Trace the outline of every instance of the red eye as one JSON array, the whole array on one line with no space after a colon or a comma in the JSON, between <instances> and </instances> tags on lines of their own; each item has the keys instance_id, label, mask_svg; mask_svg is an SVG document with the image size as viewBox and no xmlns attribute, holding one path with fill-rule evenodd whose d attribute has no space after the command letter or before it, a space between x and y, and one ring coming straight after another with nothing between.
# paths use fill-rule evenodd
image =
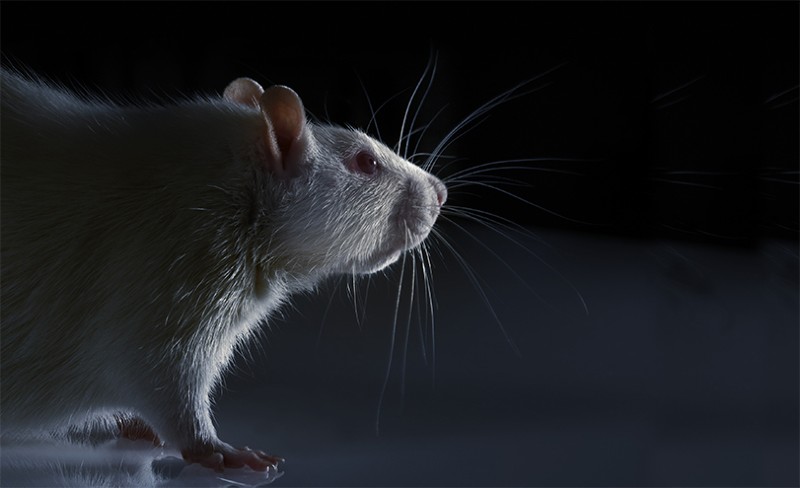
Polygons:
<instances>
[{"instance_id":1,"label":"red eye","mask_svg":"<svg viewBox=\"0 0 800 488\"><path fill-rule=\"evenodd\" d=\"M361 151L355 156L355 160L352 169L359 172L369 175L374 174L378 168L378 164L374 157L370 153L365 151Z\"/></svg>"}]
</instances>

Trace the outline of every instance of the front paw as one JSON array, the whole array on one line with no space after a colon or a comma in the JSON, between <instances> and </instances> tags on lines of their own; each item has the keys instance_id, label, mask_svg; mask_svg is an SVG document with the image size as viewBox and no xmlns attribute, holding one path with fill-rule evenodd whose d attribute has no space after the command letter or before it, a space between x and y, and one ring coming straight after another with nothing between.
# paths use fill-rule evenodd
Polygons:
<instances>
[{"instance_id":1,"label":"front paw","mask_svg":"<svg viewBox=\"0 0 800 488\"><path fill-rule=\"evenodd\" d=\"M241 468L247 466L256 471L265 471L271 467L276 469L279 462L284 462L283 458L266 454L265 452L258 450L252 450L248 447L236 448L222 442L204 443L181 451L184 460L190 463L198 463L221 473L226 468Z\"/></svg>"}]
</instances>

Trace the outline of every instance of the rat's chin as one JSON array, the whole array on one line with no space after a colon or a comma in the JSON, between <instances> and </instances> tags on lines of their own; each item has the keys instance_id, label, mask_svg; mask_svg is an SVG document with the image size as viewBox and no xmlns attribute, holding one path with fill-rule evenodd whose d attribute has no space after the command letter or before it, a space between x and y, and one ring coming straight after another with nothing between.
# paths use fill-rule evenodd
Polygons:
<instances>
[{"instance_id":1,"label":"rat's chin","mask_svg":"<svg viewBox=\"0 0 800 488\"><path fill-rule=\"evenodd\" d=\"M377 251L357 268L355 272L362 274L370 274L381 270L398 261L404 252L413 249L422 243L427 236L428 232L425 232L412 237L408 240L395 240L390 245L383 249Z\"/></svg>"},{"instance_id":2,"label":"rat's chin","mask_svg":"<svg viewBox=\"0 0 800 488\"><path fill-rule=\"evenodd\" d=\"M356 273L363 274L370 274L381 270L396 262L400 257L404 251L404 249L396 249L394 250L381 252L377 253L369 259L361 264L355 271Z\"/></svg>"},{"instance_id":3,"label":"rat's chin","mask_svg":"<svg viewBox=\"0 0 800 488\"><path fill-rule=\"evenodd\" d=\"M369 274L374 273L383 269L398 261L404 252L414 249L422 243L430 232L430 227L424 231L403 238L395 237L389 239L365 258L360 258L342 267L341 272L356 274Z\"/></svg>"}]
</instances>

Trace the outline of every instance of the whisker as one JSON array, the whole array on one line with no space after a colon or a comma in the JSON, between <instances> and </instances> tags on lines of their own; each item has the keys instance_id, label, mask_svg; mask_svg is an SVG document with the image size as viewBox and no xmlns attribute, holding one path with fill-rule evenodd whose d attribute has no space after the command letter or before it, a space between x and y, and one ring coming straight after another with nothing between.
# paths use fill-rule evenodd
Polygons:
<instances>
[{"instance_id":1,"label":"whisker","mask_svg":"<svg viewBox=\"0 0 800 488\"><path fill-rule=\"evenodd\" d=\"M719 239L728 240L740 240L741 237L726 235L719 234L701 230L699 229L694 229L682 228L667 224L660 224L660 226L674 231L692 235L703 235Z\"/></svg>"},{"instance_id":2,"label":"whisker","mask_svg":"<svg viewBox=\"0 0 800 488\"><path fill-rule=\"evenodd\" d=\"M419 127L408 132L404 138L406 142L406 153L409 147L407 147L411 137L417 134L420 134L412 154L403 156L404 159L411 161L417 157L424 156L428 159L432 153L422 153L418 152L419 146L422 139L427 131L433 124L436 118L443 112L444 108L438 111L431 120L431 121L423 126Z\"/></svg>"},{"instance_id":3,"label":"whisker","mask_svg":"<svg viewBox=\"0 0 800 488\"><path fill-rule=\"evenodd\" d=\"M472 166L458 171L446 176L445 181L455 178L463 178L485 173L490 171L511 170L527 170L551 172L578 175L585 175L581 173L571 170L566 170L558 168L546 168L539 166L526 166L518 165L515 163L543 162L598 162L603 160L596 159L556 158L552 157L543 157L539 158L524 158L499 160Z\"/></svg>"},{"instance_id":4,"label":"whisker","mask_svg":"<svg viewBox=\"0 0 800 488\"><path fill-rule=\"evenodd\" d=\"M704 78L707 75L701 75L677 87L659 95L649 102L654 103L670 95L691 85Z\"/></svg>"},{"instance_id":5,"label":"whisker","mask_svg":"<svg viewBox=\"0 0 800 488\"><path fill-rule=\"evenodd\" d=\"M320 327L315 344L315 349L318 350L321 344L321 342L325 328L327 317L333 302L333 300L336 295L335 293L330 293L330 297L327 304L326 308L324 310L323 315L320 321ZM339 286L344 278L345 277L338 277L334 286L334 289L338 289Z\"/></svg>"},{"instance_id":6,"label":"whisker","mask_svg":"<svg viewBox=\"0 0 800 488\"><path fill-rule=\"evenodd\" d=\"M769 108L773 110L776 109L792 104L796 103L798 101L798 97L794 97L786 101L776 104L775 104L770 107Z\"/></svg>"},{"instance_id":7,"label":"whisker","mask_svg":"<svg viewBox=\"0 0 800 488\"><path fill-rule=\"evenodd\" d=\"M532 182L506 176L492 175L489 177L483 176L479 183L483 185L501 186L507 187L532 188L537 186ZM443 181L447 186L448 191L471 186L476 185L476 180L469 178L447 178ZM584 174L574 173L575 176L589 176ZM553 171L553 173L561 173L570 174L563 171ZM522 170L527 168L518 168Z\"/></svg>"},{"instance_id":8,"label":"whisker","mask_svg":"<svg viewBox=\"0 0 800 488\"><path fill-rule=\"evenodd\" d=\"M418 138L414 148L414 155L419 154L419 147L424 137L428 130L444 111L449 105L446 104L436 112L431 119L428 124L425 125ZM429 166L422 166L427 171L431 170ZM427 156L429 158L434 154L432 153L428 153ZM426 159L426 163L431 160ZM410 156L409 160L414 156Z\"/></svg>"},{"instance_id":9,"label":"whisker","mask_svg":"<svg viewBox=\"0 0 800 488\"><path fill-rule=\"evenodd\" d=\"M376 435L380 436L380 420L381 412L385 396L389 381L394 358L394 353L396 338L398 316L402 294L406 264L406 257L407 253L403 253L403 257L400 268L400 275L399 279L395 305L395 310L391 330L391 335L388 360L384 380L380 392L376 415L375 426Z\"/></svg>"},{"instance_id":10,"label":"whisker","mask_svg":"<svg viewBox=\"0 0 800 488\"><path fill-rule=\"evenodd\" d=\"M545 246L552 248L550 244L527 228L510 219L506 218L494 213L474 208L449 205L441 211L445 215L452 215L462 217L481 219L487 220L510 231L514 231L524 236L532 239Z\"/></svg>"},{"instance_id":11,"label":"whisker","mask_svg":"<svg viewBox=\"0 0 800 488\"><path fill-rule=\"evenodd\" d=\"M359 275L353 273L352 276L353 298L354 312L356 316L356 322L359 330L363 330L365 317L366 317L366 312L368 301L369 289L370 291L369 281L372 278L367 274L368 285L364 289L364 294L363 299L359 299L358 285ZM359 300L361 304L359 307Z\"/></svg>"},{"instance_id":12,"label":"whisker","mask_svg":"<svg viewBox=\"0 0 800 488\"><path fill-rule=\"evenodd\" d=\"M408 90L408 88L405 88L392 95L386 100L374 111L372 116L367 126L367 130L374 122L376 127L376 133L378 128L377 123L377 116L380 111L393 100ZM383 139L379 134L379 139L383 141Z\"/></svg>"},{"instance_id":13,"label":"whisker","mask_svg":"<svg viewBox=\"0 0 800 488\"><path fill-rule=\"evenodd\" d=\"M589 226L602 226L602 224L587 222L567 217L540 205L534 203L511 192L495 186L476 181L471 183L473 185L487 188L499 192L526 204L534 207L544 212L570 222L576 223Z\"/></svg>"},{"instance_id":14,"label":"whisker","mask_svg":"<svg viewBox=\"0 0 800 488\"><path fill-rule=\"evenodd\" d=\"M531 90L525 92L519 93L520 89L564 66L566 62L560 64L532 78L522 82L486 102L464 118L440 141L433 151L434 155L441 154L450 144L468 131L459 134L459 132L477 119L498 106L515 99L521 96L525 96L540 90L547 86L537 87ZM422 167L432 167L431 161L435 161L436 156L432 156Z\"/></svg>"},{"instance_id":15,"label":"whisker","mask_svg":"<svg viewBox=\"0 0 800 488\"><path fill-rule=\"evenodd\" d=\"M464 257L446 240L440 240L451 252L453 256L457 259L466 275L490 312L507 342L513 351L519 357L523 357L515 343L511 338L499 317L495 309L482 286L474 270Z\"/></svg>"},{"instance_id":16,"label":"whisker","mask_svg":"<svg viewBox=\"0 0 800 488\"><path fill-rule=\"evenodd\" d=\"M376 122L376 117L377 113L374 109L369 95L367 90L360 76L356 75L357 78L364 93L371 115L371 117L366 127L365 132L368 132L373 123L375 123L376 134L377 134L379 140L383 140L382 139L379 128Z\"/></svg>"},{"instance_id":17,"label":"whisker","mask_svg":"<svg viewBox=\"0 0 800 488\"><path fill-rule=\"evenodd\" d=\"M670 171L659 171L659 174L672 175L680 175L703 176L732 176L740 174L736 172L720 171L700 171L678 170L674 170Z\"/></svg>"},{"instance_id":18,"label":"whisker","mask_svg":"<svg viewBox=\"0 0 800 488\"><path fill-rule=\"evenodd\" d=\"M404 340L401 373L401 388L400 393L401 409L403 408L405 397L406 376L407 368L407 357L410 334L411 327L412 309L414 303L413 298L415 292L416 270L416 256L412 251L411 256L411 278L410 283L411 289L409 295L409 300L407 318ZM406 234L411 234L408 230Z\"/></svg>"},{"instance_id":19,"label":"whisker","mask_svg":"<svg viewBox=\"0 0 800 488\"><path fill-rule=\"evenodd\" d=\"M767 104L793 91L797 90L800 85L795 85L783 91L782 91L767 98L767 99L762 103ZM796 101L796 98L793 100L792 101Z\"/></svg>"},{"instance_id":20,"label":"whisker","mask_svg":"<svg viewBox=\"0 0 800 488\"><path fill-rule=\"evenodd\" d=\"M407 160L412 161L417 158L427 158L431 156L433 154L430 152L415 152L410 155L409 156ZM438 157L441 159L452 159L455 157L449 156L445 156L443 155Z\"/></svg>"},{"instance_id":21,"label":"whisker","mask_svg":"<svg viewBox=\"0 0 800 488\"><path fill-rule=\"evenodd\" d=\"M716 186L705 184L675 180L665 178L655 177L649 177L650 180L674 184L679 185L696 187L717 190L723 190L723 188Z\"/></svg>"},{"instance_id":22,"label":"whisker","mask_svg":"<svg viewBox=\"0 0 800 488\"><path fill-rule=\"evenodd\" d=\"M573 283L560 272L528 247L507 234L500 231L484 220L476 217L465 212L461 215L496 232L532 256L554 273L570 287L579 299L586 315L589 315L588 307L582 294ZM502 262L530 289L538 296L535 290L531 289L523 279L519 277L511 267L481 240L471 234L458 224L451 219L444 216L447 221L460 228L492 253Z\"/></svg>"},{"instance_id":23,"label":"whisker","mask_svg":"<svg viewBox=\"0 0 800 488\"><path fill-rule=\"evenodd\" d=\"M446 219L487 250L502 264L527 288L531 291L538 300L552 309L553 307L523 278L518 274L512 266L495 251L476 236L464 227L452 221L452 219ZM486 226L490 229L497 232L514 243L524 247L519 243L513 239L482 221L478 219L470 219Z\"/></svg>"},{"instance_id":24,"label":"whisker","mask_svg":"<svg viewBox=\"0 0 800 488\"><path fill-rule=\"evenodd\" d=\"M786 179L773 177L761 176L758 178L764 181L766 181L796 185L800 184L800 181L799 181L795 179Z\"/></svg>"},{"instance_id":25,"label":"whisker","mask_svg":"<svg viewBox=\"0 0 800 488\"><path fill-rule=\"evenodd\" d=\"M480 182L484 185L486 185L501 187L532 188L536 186L532 183L507 177L493 176L494 177L485 178ZM474 180L469 180L463 181L457 180L455 181L449 181L444 184L446 184L450 195L463 194L470 194L475 195L475 193L462 191L463 188L468 188L474 185Z\"/></svg>"},{"instance_id":26,"label":"whisker","mask_svg":"<svg viewBox=\"0 0 800 488\"><path fill-rule=\"evenodd\" d=\"M422 344L423 358L426 365L429 365L427 350L427 334L430 328L430 321L433 321L433 309L427 308L432 307L430 289L431 285L430 274L432 271L429 266L429 262L426 262L426 256L428 256L427 244L425 241L420 247L419 251L423 282L423 299L427 302L429 307L420 306L416 307L420 316L420 335ZM423 320L421 316L424 309L425 314L424 321L424 329L423 326Z\"/></svg>"},{"instance_id":27,"label":"whisker","mask_svg":"<svg viewBox=\"0 0 800 488\"><path fill-rule=\"evenodd\" d=\"M425 101L425 100L430 92L432 84L434 80L438 61L438 54L436 54L433 60L433 64L429 78L428 84L415 110L414 116L412 118L410 128L414 128L418 116ZM404 159L408 159L407 156L410 139L412 131L409 131L409 135L406 139L405 149L402 154ZM430 125L431 121L426 127ZM433 53L430 54L434 57Z\"/></svg>"},{"instance_id":28,"label":"whisker","mask_svg":"<svg viewBox=\"0 0 800 488\"><path fill-rule=\"evenodd\" d=\"M358 312L359 308L358 292L357 287L356 279L357 274L351 273L351 278L348 284L348 287L350 291L350 295L353 305L353 309L356 320L357 328L358 326L359 331L363 330L361 319Z\"/></svg>"},{"instance_id":29,"label":"whisker","mask_svg":"<svg viewBox=\"0 0 800 488\"><path fill-rule=\"evenodd\" d=\"M401 154L401 145L404 138L404 132L405 130L409 112L414 99L432 64L432 59L429 58L429 60L408 101L401 123L400 132L397 143L395 147L395 151L397 154Z\"/></svg>"},{"instance_id":30,"label":"whisker","mask_svg":"<svg viewBox=\"0 0 800 488\"><path fill-rule=\"evenodd\" d=\"M436 170L436 175L440 176L445 173L448 168L454 164L467 160L467 158L461 157L446 156L441 154L437 155L432 152L427 153L427 159L422 167L428 171L433 170L432 166L438 162L443 159L451 159L447 164Z\"/></svg>"},{"instance_id":31,"label":"whisker","mask_svg":"<svg viewBox=\"0 0 800 488\"><path fill-rule=\"evenodd\" d=\"M423 313L423 306L420 306L419 288L418 286L414 298L416 306L418 331L420 339L423 361L426 366L428 365L426 339L427 323L427 315L423 321L422 311ZM425 243L423 242L420 247L412 251L419 256L420 269L422 276L422 285L427 287L427 271L425 266L423 250Z\"/></svg>"},{"instance_id":32,"label":"whisker","mask_svg":"<svg viewBox=\"0 0 800 488\"><path fill-rule=\"evenodd\" d=\"M431 260L428 246L424 244L423 248L425 257L427 264L428 272L425 276L425 288L429 307L430 325L431 359L432 381L435 386L436 349L435 334L435 313L434 313L436 302L433 284L433 277ZM444 239L437 231L432 234L438 239L442 240ZM423 262L423 270L425 269Z\"/></svg>"}]
</instances>

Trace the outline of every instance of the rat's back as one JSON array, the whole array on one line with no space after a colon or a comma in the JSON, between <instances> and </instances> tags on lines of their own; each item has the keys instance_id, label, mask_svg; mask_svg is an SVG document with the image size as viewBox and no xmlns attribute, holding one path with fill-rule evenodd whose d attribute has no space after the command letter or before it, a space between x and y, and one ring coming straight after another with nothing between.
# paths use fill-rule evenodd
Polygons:
<instances>
[{"instance_id":1,"label":"rat's back","mask_svg":"<svg viewBox=\"0 0 800 488\"><path fill-rule=\"evenodd\" d=\"M53 421L57 423L61 416L73 416L81 403L96 400L93 385L97 374L82 354L88 342L97 339L85 325L93 306L80 294L93 282L91 261L103 259L92 254L99 249L90 242L93 231L97 242L102 240L104 224L92 210L97 203L85 171L90 165L78 159L92 153L91 147L79 148L91 111L87 105L71 95L7 71L2 71L0 156L2 244L2 431ZM83 395L85 400L72 402Z\"/></svg>"},{"instance_id":2,"label":"rat's back","mask_svg":"<svg viewBox=\"0 0 800 488\"><path fill-rule=\"evenodd\" d=\"M74 421L100 407L128 407L145 359L136 351L153 339L153 328L164 322L174 304L160 298L174 295L172 275L166 272L179 253L187 259L203 253L188 246L203 239L181 239L207 217L192 207L214 207L215 201L198 202L198 189L225 178L229 164L202 164L197 155L214 155L219 144L196 122L204 119L185 115L192 111L238 121L236 113L201 102L167 110L160 107L121 107L106 102L80 99L66 91L3 70L2 75L0 157L2 241L2 395L2 429Z\"/></svg>"}]
</instances>

